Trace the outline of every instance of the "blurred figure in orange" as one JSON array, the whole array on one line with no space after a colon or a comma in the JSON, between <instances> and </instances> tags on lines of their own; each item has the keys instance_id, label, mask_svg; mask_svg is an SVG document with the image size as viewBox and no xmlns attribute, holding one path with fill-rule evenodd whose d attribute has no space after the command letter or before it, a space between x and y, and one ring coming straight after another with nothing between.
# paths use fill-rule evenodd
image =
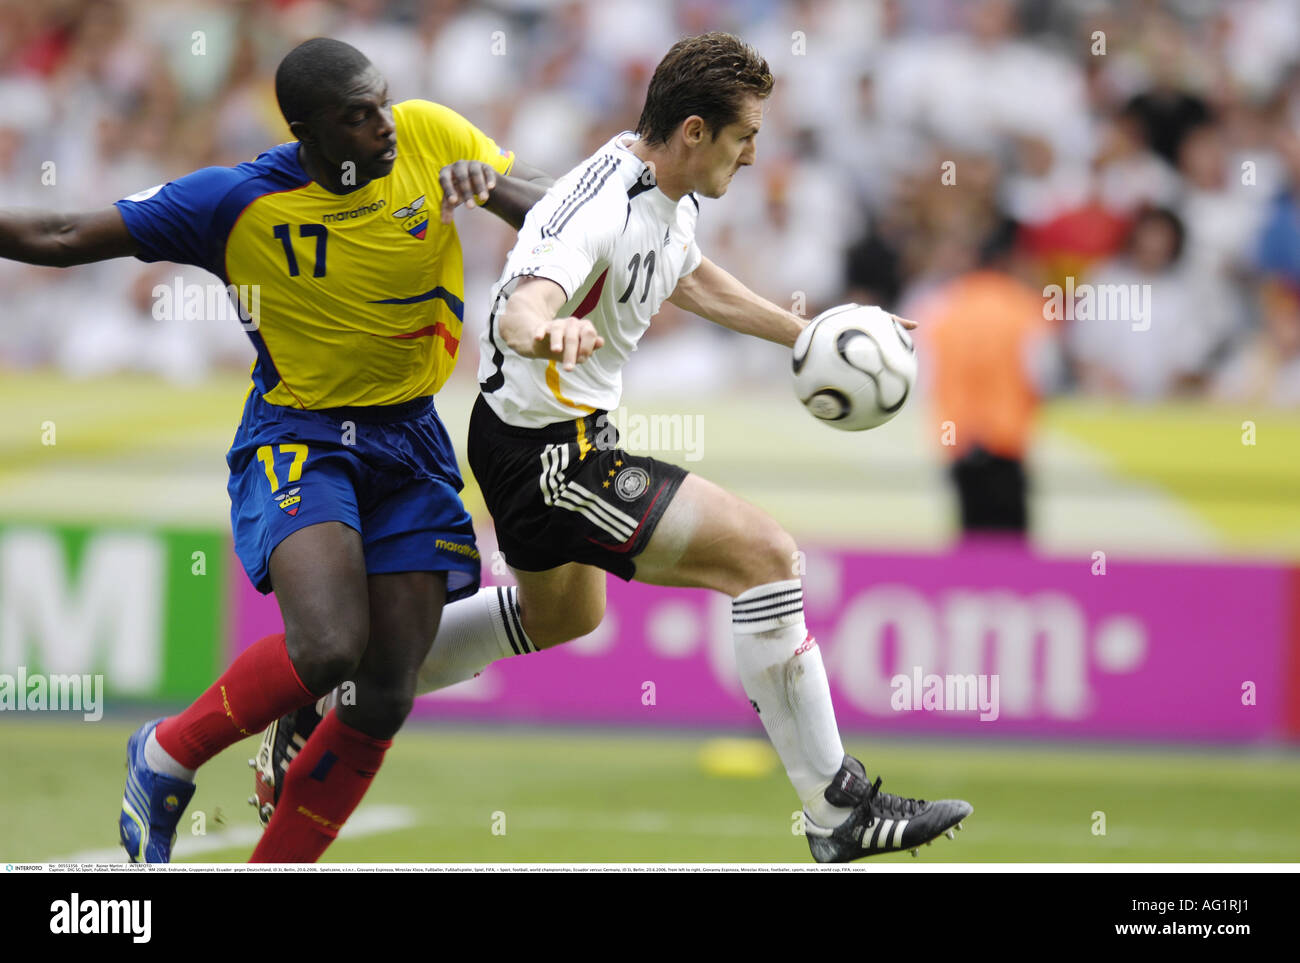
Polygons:
<instances>
[{"instance_id":1,"label":"blurred figure in orange","mask_svg":"<svg viewBox=\"0 0 1300 963\"><path fill-rule=\"evenodd\" d=\"M962 529L966 534L994 532L1022 536L1028 531L1027 484L1024 462L1033 421L1041 399L1057 376L1059 355L1054 327L1046 318L1043 297L1007 270L1010 230L984 245L977 267L974 245L967 245L971 268L934 290L914 307L935 427L958 494Z\"/></svg>"}]
</instances>

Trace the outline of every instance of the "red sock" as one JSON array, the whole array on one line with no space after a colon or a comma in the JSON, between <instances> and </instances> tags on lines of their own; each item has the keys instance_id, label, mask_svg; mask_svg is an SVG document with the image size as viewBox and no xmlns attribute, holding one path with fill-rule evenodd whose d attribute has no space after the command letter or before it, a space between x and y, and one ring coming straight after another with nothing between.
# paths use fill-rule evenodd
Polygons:
<instances>
[{"instance_id":1,"label":"red sock","mask_svg":"<svg viewBox=\"0 0 1300 963\"><path fill-rule=\"evenodd\" d=\"M341 722L336 711L329 713L314 731L287 771L281 796L270 822L249 862L315 862L336 837L343 824L360 802L369 787L392 741L374 739Z\"/></svg>"},{"instance_id":2,"label":"red sock","mask_svg":"<svg viewBox=\"0 0 1300 963\"><path fill-rule=\"evenodd\" d=\"M160 723L156 730L159 745L183 766L194 770L229 745L260 732L272 721L318 698L303 685L288 656L284 633L262 638L241 654L218 680L185 711Z\"/></svg>"}]
</instances>

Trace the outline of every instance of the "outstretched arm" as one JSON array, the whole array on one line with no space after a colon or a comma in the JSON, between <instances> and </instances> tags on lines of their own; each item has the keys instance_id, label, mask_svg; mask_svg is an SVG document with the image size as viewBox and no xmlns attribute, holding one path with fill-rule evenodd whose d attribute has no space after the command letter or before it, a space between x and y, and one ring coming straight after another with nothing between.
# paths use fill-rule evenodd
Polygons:
<instances>
[{"instance_id":1,"label":"outstretched arm","mask_svg":"<svg viewBox=\"0 0 1300 963\"><path fill-rule=\"evenodd\" d=\"M675 305L728 328L791 347L808 321L783 309L752 291L730 274L704 257L695 271L681 279L669 300ZM913 329L917 327L915 322L891 314L904 328Z\"/></svg>"},{"instance_id":2,"label":"outstretched arm","mask_svg":"<svg viewBox=\"0 0 1300 963\"><path fill-rule=\"evenodd\" d=\"M693 272L680 279L669 301L675 305L730 329L792 347L807 321L755 293L734 277L706 257Z\"/></svg>"},{"instance_id":3,"label":"outstretched arm","mask_svg":"<svg viewBox=\"0 0 1300 963\"><path fill-rule=\"evenodd\" d=\"M489 165L480 161L459 161L442 169L440 179L443 195L441 218L443 223L451 223L453 210L463 202L470 207L480 205L486 210L496 215L517 230L521 227L528 211L544 194L554 180L548 175L516 158L509 175L499 174Z\"/></svg>"},{"instance_id":4,"label":"outstretched arm","mask_svg":"<svg viewBox=\"0 0 1300 963\"><path fill-rule=\"evenodd\" d=\"M137 254L137 247L116 206L88 213L62 214L43 211L0 211L0 257L43 266L64 267Z\"/></svg>"},{"instance_id":5,"label":"outstretched arm","mask_svg":"<svg viewBox=\"0 0 1300 963\"><path fill-rule=\"evenodd\" d=\"M509 297L499 323L501 336L507 345L524 357L549 359L562 362L565 370L573 370L576 364L583 362L605 343L591 322L577 317L557 318L556 314L566 301L565 291L554 281L538 277L523 277Z\"/></svg>"}]
</instances>

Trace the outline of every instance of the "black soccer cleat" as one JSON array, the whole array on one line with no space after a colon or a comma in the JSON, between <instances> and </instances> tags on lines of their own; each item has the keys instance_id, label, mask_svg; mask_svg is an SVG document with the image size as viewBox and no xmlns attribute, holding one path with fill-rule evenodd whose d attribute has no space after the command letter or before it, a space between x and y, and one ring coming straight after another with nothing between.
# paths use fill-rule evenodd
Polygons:
<instances>
[{"instance_id":1,"label":"black soccer cleat","mask_svg":"<svg viewBox=\"0 0 1300 963\"><path fill-rule=\"evenodd\" d=\"M824 793L828 802L839 807L852 807L853 813L834 829L817 826L805 811L805 828L813 857L818 863L845 862L872 855L909 850L916 856L918 848L945 834L953 840L953 827L961 829L961 821L974 812L969 803L961 800L928 801L903 797L880 791L881 779L877 778L873 784L867 778L863 764L854 757L846 755L838 772Z\"/></svg>"},{"instance_id":2,"label":"black soccer cleat","mask_svg":"<svg viewBox=\"0 0 1300 963\"><path fill-rule=\"evenodd\" d=\"M323 717L320 711L324 698L287 714L271 724L264 732L261 746L256 757L247 763L255 772L255 793L248 801L256 810L263 827L268 825L281 793L287 769Z\"/></svg>"}]
</instances>

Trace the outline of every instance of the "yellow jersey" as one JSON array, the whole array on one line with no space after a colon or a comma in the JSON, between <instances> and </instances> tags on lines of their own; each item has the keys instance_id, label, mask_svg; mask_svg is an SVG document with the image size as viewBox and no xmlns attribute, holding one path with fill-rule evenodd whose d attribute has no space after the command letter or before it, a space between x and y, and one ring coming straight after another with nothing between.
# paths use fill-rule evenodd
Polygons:
<instances>
[{"instance_id":1,"label":"yellow jersey","mask_svg":"<svg viewBox=\"0 0 1300 963\"><path fill-rule=\"evenodd\" d=\"M439 170L458 160L479 160L506 175L514 158L456 112L430 101L410 100L393 106L398 155L391 173L347 194L334 194L307 177L298 159L298 142L282 144L234 168L210 167L116 202L143 260L193 264L210 270L227 285L258 355L252 369L253 386L271 404L307 409L398 404L438 392L454 367L462 335L464 283L461 249L454 225L441 223Z\"/></svg>"}]
</instances>

